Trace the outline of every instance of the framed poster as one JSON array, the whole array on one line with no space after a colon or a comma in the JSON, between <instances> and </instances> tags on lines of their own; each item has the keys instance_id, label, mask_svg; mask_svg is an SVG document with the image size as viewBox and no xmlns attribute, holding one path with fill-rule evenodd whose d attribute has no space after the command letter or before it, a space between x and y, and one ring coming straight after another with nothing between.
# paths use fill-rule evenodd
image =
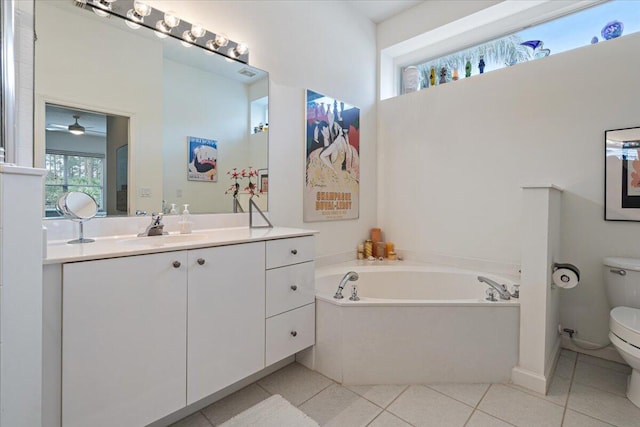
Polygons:
<instances>
[{"instance_id":1,"label":"framed poster","mask_svg":"<svg viewBox=\"0 0 640 427\"><path fill-rule=\"evenodd\" d=\"M268 191L268 169L259 169L258 172L258 190L262 193L267 193Z\"/></svg>"},{"instance_id":2,"label":"framed poster","mask_svg":"<svg viewBox=\"0 0 640 427\"><path fill-rule=\"evenodd\" d=\"M605 220L640 221L640 127L610 130L605 131Z\"/></svg>"},{"instance_id":3,"label":"framed poster","mask_svg":"<svg viewBox=\"0 0 640 427\"><path fill-rule=\"evenodd\" d=\"M217 140L187 136L188 152L188 180L196 181L217 182Z\"/></svg>"},{"instance_id":4,"label":"framed poster","mask_svg":"<svg viewBox=\"0 0 640 427\"><path fill-rule=\"evenodd\" d=\"M306 90L306 151L305 186L303 200L303 222L355 219L359 218L359 191L360 169L359 153L360 109L337 99L310 90Z\"/></svg>"}]
</instances>

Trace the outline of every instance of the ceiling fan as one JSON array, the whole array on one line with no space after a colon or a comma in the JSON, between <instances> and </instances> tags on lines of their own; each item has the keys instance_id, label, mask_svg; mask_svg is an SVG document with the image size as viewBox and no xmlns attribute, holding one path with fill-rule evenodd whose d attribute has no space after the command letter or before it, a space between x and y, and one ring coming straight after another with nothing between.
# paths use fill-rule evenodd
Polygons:
<instances>
[{"instance_id":1,"label":"ceiling fan","mask_svg":"<svg viewBox=\"0 0 640 427\"><path fill-rule=\"evenodd\" d=\"M75 122L69 125L65 125L52 123L53 124L47 124L46 130L53 131L67 131L75 135L83 135L87 129L92 127L90 126L85 127L78 122L80 115L76 114L72 116L75 120Z\"/></svg>"}]
</instances>

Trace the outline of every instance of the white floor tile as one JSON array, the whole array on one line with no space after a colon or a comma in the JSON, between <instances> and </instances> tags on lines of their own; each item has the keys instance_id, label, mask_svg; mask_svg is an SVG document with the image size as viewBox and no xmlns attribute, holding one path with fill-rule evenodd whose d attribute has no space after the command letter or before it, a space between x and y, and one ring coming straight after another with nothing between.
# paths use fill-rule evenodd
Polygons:
<instances>
[{"instance_id":1,"label":"white floor tile","mask_svg":"<svg viewBox=\"0 0 640 427\"><path fill-rule=\"evenodd\" d=\"M321 375L297 363L293 363L278 371L258 381L259 385L272 394L279 394L295 406L298 406L333 383L334 382Z\"/></svg>"},{"instance_id":2,"label":"white floor tile","mask_svg":"<svg viewBox=\"0 0 640 427\"><path fill-rule=\"evenodd\" d=\"M344 387L334 384L304 403L299 408L322 426L347 426L352 427L365 426L373 420L382 410L382 409L351 391Z\"/></svg>"},{"instance_id":3,"label":"white floor tile","mask_svg":"<svg viewBox=\"0 0 640 427\"><path fill-rule=\"evenodd\" d=\"M373 420L367 427L410 427L412 426L394 415L386 411L384 411Z\"/></svg>"},{"instance_id":4,"label":"white floor tile","mask_svg":"<svg viewBox=\"0 0 640 427\"><path fill-rule=\"evenodd\" d=\"M563 423L563 427L610 427L613 425L574 411L570 409L567 409Z\"/></svg>"},{"instance_id":5,"label":"white floor tile","mask_svg":"<svg viewBox=\"0 0 640 427\"><path fill-rule=\"evenodd\" d=\"M201 411L213 425L218 425L267 398L271 396L258 386L254 384L252 384L210 405Z\"/></svg>"},{"instance_id":6,"label":"white floor tile","mask_svg":"<svg viewBox=\"0 0 640 427\"><path fill-rule=\"evenodd\" d=\"M574 351L566 349L561 349L561 351L560 356L569 358L574 361L575 361L577 357L577 353Z\"/></svg>"},{"instance_id":7,"label":"white floor tile","mask_svg":"<svg viewBox=\"0 0 640 427\"><path fill-rule=\"evenodd\" d=\"M473 407L477 405L486 392L490 385L490 384L431 384L426 386L437 391L462 402Z\"/></svg>"},{"instance_id":8,"label":"white floor tile","mask_svg":"<svg viewBox=\"0 0 640 427\"><path fill-rule=\"evenodd\" d=\"M554 372L554 377L560 377L568 379L571 379L573 374L575 363L575 358L567 357L561 355L558 360L556 367L555 374Z\"/></svg>"},{"instance_id":9,"label":"white floor tile","mask_svg":"<svg viewBox=\"0 0 640 427\"><path fill-rule=\"evenodd\" d=\"M554 377L546 395L541 394L526 388L513 384L508 384L507 386L531 395L554 403L561 406L565 406L567 401L571 382L569 379L561 377Z\"/></svg>"},{"instance_id":10,"label":"white floor tile","mask_svg":"<svg viewBox=\"0 0 640 427\"><path fill-rule=\"evenodd\" d=\"M584 385L596 388L622 396L626 396L627 380L629 374L618 372L618 371L602 367L594 364L582 362L579 357L576 369L574 383L578 383Z\"/></svg>"},{"instance_id":11,"label":"white floor tile","mask_svg":"<svg viewBox=\"0 0 640 427\"><path fill-rule=\"evenodd\" d=\"M385 408L408 387L405 385L375 385L371 386L366 385L362 386L346 386L347 388L368 400L383 408Z\"/></svg>"},{"instance_id":12,"label":"white floor tile","mask_svg":"<svg viewBox=\"0 0 640 427\"><path fill-rule=\"evenodd\" d=\"M450 427L463 427L473 410L473 408L441 394L424 386L411 386L387 408L388 411L416 426Z\"/></svg>"},{"instance_id":13,"label":"white floor tile","mask_svg":"<svg viewBox=\"0 0 640 427\"><path fill-rule=\"evenodd\" d=\"M201 412L197 412L171 425L170 427L212 427L212 425L207 419Z\"/></svg>"},{"instance_id":14,"label":"white floor tile","mask_svg":"<svg viewBox=\"0 0 640 427\"><path fill-rule=\"evenodd\" d=\"M627 365L588 355L580 354L578 360L581 362L587 363L606 368L611 369L623 373L627 374L631 374L631 367Z\"/></svg>"},{"instance_id":15,"label":"white floor tile","mask_svg":"<svg viewBox=\"0 0 640 427\"><path fill-rule=\"evenodd\" d=\"M631 403L627 398L577 383L573 383L568 402L568 408L570 408L598 419L620 427L638 427L640 424L640 409Z\"/></svg>"},{"instance_id":16,"label":"white floor tile","mask_svg":"<svg viewBox=\"0 0 640 427\"><path fill-rule=\"evenodd\" d=\"M507 386L493 384L479 405L478 408L487 413L503 420L522 427L558 427L561 425L562 417L564 411L562 407L541 398L528 394Z\"/></svg>"},{"instance_id":17,"label":"white floor tile","mask_svg":"<svg viewBox=\"0 0 640 427\"><path fill-rule=\"evenodd\" d=\"M471 418L465 427L509 427L513 425L482 412L477 410L475 410Z\"/></svg>"}]
</instances>

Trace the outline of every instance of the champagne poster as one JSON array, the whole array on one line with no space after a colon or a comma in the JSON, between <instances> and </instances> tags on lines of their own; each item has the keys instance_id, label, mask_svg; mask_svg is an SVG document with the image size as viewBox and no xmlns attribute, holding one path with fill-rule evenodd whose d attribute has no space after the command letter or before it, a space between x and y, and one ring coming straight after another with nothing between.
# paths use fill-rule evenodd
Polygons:
<instances>
[{"instance_id":1,"label":"champagne poster","mask_svg":"<svg viewBox=\"0 0 640 427\"><path fill-rule=\"evenodd\" d=\"M359 151L360 111L357 107L307 89L306 110L306 151L305 186L303 199L304 213L304 222L355 219L359 218Z\"/></svg>"}]
</instances>

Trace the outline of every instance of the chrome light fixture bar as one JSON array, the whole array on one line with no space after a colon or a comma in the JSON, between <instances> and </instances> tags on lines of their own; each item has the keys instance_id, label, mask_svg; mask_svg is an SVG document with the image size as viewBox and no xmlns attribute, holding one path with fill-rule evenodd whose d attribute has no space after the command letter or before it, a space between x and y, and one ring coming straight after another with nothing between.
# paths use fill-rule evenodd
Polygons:
<instances>
[{"instance_id":1,"label":"chrome light fixture bar","mask_svg":"<svg viewBox=\"0 0 640 427\"><path fill-rule=\"evenodd\" d=\"M232 41L223 33L214 33L207 30L197 23L191 23L180 19L175 13L170 11L164 12L147 5L143 0L74 0L78 3L84 3L101 16L114 15L123 19L130 28L135 29L143 26L153 30L160 38L171 37L179 40L186 46L195 45L207 51L221 55L229 59L249 64L249 48L245 43Z\"/></svg>"}]
</instances>

